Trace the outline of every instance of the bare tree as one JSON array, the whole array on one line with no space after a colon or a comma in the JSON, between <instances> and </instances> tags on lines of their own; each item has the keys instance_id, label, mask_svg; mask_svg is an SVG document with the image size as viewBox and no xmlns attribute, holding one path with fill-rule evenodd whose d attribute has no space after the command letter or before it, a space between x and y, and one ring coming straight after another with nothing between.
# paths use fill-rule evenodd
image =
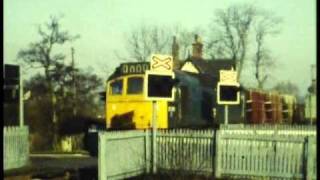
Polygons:
<instances>
[{"instance_id":1,"label":"bare tree","mask_svg":"<svg viewBox=\"0 0 320 180\"><path fill-rule=\"evenodd\" d=\"M271 56L271 52L267 49L262 49L258 50L260 48L258 48L256 53L254 59L253 57L253 62L255 70L255 77L257 81L257 85L258 89L264 89L264 86L267 80L271 77L272 73L272 72L276 67L276 63L275 59ZM258 45L256 46L261 46L259 45Z\"/></svg>"},{"instance_id":2,"label":"bare tree","mask_svg":"<svg viewBox=\"0 0 320 180\"><path fill-rule=\"evenodd\" d=\"M134 60L139 62L148 61L149 56L153 53L171 54L171 48L173 39L173 35L177 37L177 41L179 45L179 58L185 59L187 56L192 44L194 35L198 33L198 31L203 31L199 28L190 31L184 28L180 25L169 26L159 25L147 25L143 24L143 25L138 26L132 31L127 35L126 42L126 50L129 57L124 56L120 55L119 51L114 52L118 60L125 61L130 61Z\"/></svg>"},{"instance_id":3,"label":"bare tree","mask_svg":"<svg viewBox=\"0 0 320 180\"><path fill-rule=\"evenodd\" d=\"M51 16L49 22L45 24L45 31L41 25L39 25L38 32L40 36L40 40L36 42L30 44L28 48L20 50L17 57L19 61L20 60L25 64L33 68L40 68L44 70L45 80L48 91L51 98L51 104L52 112L51 117L56 126L57 122L56 111L56 96L54 92L55 88L54 79L58 72L64 65L65 54L59 53L54 53L55 46L61 46L78 38L80 36L74 36L70 35L67 31L62 31L60 23L58 17ZM54 140L56 143L58 137L55 137ZM57 128L55 126L55 131Z\"/></svg>"},{"instance_id":4,"label":"bare tree","mask_svg":"<svg viewBox=\"0 0 320 180\"><path fill-rule=\"evenodd\" d=\"M238 4L227 7L227 8L216 11L211 30L212 35L207 45L211 58L229 58L236 61L236 67L238 74L238 81L241 77L241 74L244 68L244 65L246 60L250 54L249 47L254 47L254 55L253 62L255 69L255 77L258 82L258 87L262 88L269 76L267 68L269 66L275 66L274 58L272 57L271 52L266 45L266 40L269 36L276 35L279 31L279 26L281 22L281 19L275 16L270 12L266 11L262 8L258 8L250 4ZM250 46L254 44L257 46Z\"/></svg>"},{"instance_id":5,"label":"bare tree","mask_svg":"<svg viewBox=\"0 0 320 180\"><path fill-rule=\"evenodd\" d=\"M26 81L25 86L26 89L32 91L32 96L26 103L26 111L25 115L27 120L27 123L30 128L30 134L39 134L38 140L42 141L38 143L49 143L47 144L43 144L43 148L47 150L51 148L53 138L58 138L57 142L63 133L61 133L61 129L66 129L66 131L75 131L81 124L83 122L81 118L86 117L90 117L95 118L100 113L104 111L103 105L99 104L98 97L98 91L103 81L96 75L91 72L93 71L79 69L75 75L77 88L76 89L76 99L73 98L73 80L69 77L65 76L67 70L65 68L59 70L60 74L55 86L55 92L56 100L58 105L55 109L58 122L54 124L50 115L53 110L51 106L51 99L48 88L46 79L43 74L37 74ZM60 134L51 130L54 125L59 130L60 128ZM76 118L73 113L73 108L79 109ZM38 144L40 146L34 147L38 150L45 150ZM77 123L72 125L76 121L72 121L73 119L77 119ZM72 102L76 101L75 106Z\"/></svg>"},{"instance_id":6,"label":"bare tree","mask_svg":"<svg viewBox=\"0 0 320 180\"><path fill-rule=\"evenodd\" d=\"M262 89L266 81L270 75L270 69L274 67L275 67L275 62L271 55L271 53L266 46L266 38L269 36L275 35L279 33L279 25L281 21L281 19L272 15L271 13L264 11L265 12L260 11L256 19L254 27L255 31L256 52L253 61L255 69L255 77L258 83L258 88Z\"/></svg>"},{"instance_id":7,"label":"bare tree","mask_svg":"<svg viewBox=\"0 0 320 180\"><path fill-rule=\"evenodd\" d=\"M167 32L165 27L157 26L152 26L142 25L141 27L137 28L130 32L127 38L127 49L130 57L139 62L147 61L151 53L167 53L169 49L168 50L168 45L170 41L170 37Z\"/></svg>"},{"instance_id":8,"label":"bare tree","mask_svg":"<svg viewBox=\"0 0 320 180\"><path fill-rule=\"evenodd\" d=\"M297 98L299 95L299 89L297 85L292 82L288 80L289 81L285 81L279 82L273 87L273 90L275 90L281 93L287 94L291 94L296 96Z\"/></svg>"},{"instance_id":9,"label":"bare tree","mask_svg":"<svg viewBox=\"0 0 320 180\"><path fill-rule=\"evenodd\" d=\"M190 55L192 47L192 43L194 43L194 35L199 34L204 34L204 29L203 31L202 27L197 27L193 29L190 30L185 28L181 25L178 24L172 27L172 33L171 31L172 36L176 36L177 38L177 42L179 45L179 55L181 60L183 60L187 58Z\"/></svg>"},{"instance_id":10,"label":"bare tree","mask_svg":"<svg viewBox=\"0 0 320 180\"><path fill-rule=\"evenodd\" d=\"M242 5L233 5L225 9L221 9L217 11L215 15L216 15L212 25L212 30L213 36L208 44L208 48L211 48L212 52L211 54L212 58L230 58L236 61L236 66L238 74L238 81L240 78L243 67L244 61L246 57L248 49L249 41L249 33L256 15L256 7L248 4L244 4Z\"/></svg>"},{"instance_id":11,"label":"bare tree","mask_svg":"<svg viewBox=\"0 0 320 180\"><path fill-rule=\"evenodd\" d=\"M99 67L98 70L100 73L103 78L104 76L104 79L108 79L106 78L111 75L114 69L115 68L111 68L114 66L111 66L107 63L109 62L101 61L99 62L98 63ZM118 59L121 58L120 54Z\"/></svg>"}]
</instances>

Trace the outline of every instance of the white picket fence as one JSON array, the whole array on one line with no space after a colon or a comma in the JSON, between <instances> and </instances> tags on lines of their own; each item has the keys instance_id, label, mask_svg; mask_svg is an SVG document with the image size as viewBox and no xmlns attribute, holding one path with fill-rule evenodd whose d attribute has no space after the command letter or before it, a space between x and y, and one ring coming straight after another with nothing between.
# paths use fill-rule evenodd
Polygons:
<instances>
[{"instance_id":1,"label":"white picket fence","mask_svg":"<svg viewBox=\"0 0 320 180\"><path fill-rule=\"evenodd\" d=\"M271 177L275 178L302 179L309 177L306 179L316 179L316 174L315 169L316 165L315 154L316 156L315 146L316 142L314 137L310 136L306 137L298 136L291 136L271 135L273 136L259 135L229 134L217 131L216 141L217 139L215 170L216 177L235 175L237 176L241 175L253 177Z\"/></svg>"},{"instance_id":2,"label":"white picket fence","mask_svg":"<svg viewBox=\"0 0 320 180\"><path fill-rule=\"evenodd\" d=\"M258 135L280 135L301 136L316 136L316 126L302 125L304 126L298 125L267 125L262 124L258 125L253 125L235 124L231 124L229 125L222 125L220 129L225 133L230 134L237 134Z\"/></svg>"},{"instance_id":3,"label":"white picket fence","mask_svg":"<svg viewBox=\"0 0 320 180\"><path fill-rule=\"evenodd\" d=\"M105 132L100 132L99 135L98 165L98 171L99 179L123 179L139 175L143 173L147 173L150 168L149 166L150 162L151 153L150 149L150 137L147 131L133 131Z\"/></svg>"},{"instance_id":4,"label":"white picket fence","mask_svg":"<svg viewBox=\"0 0 320 180\"><path fill-rule=\"evenodd\" d=\"M220 129L227 129L229 130L234 129L253 130L280 130L297 131L314 131L317 129L316 126L312 125L300 125L282 124L230 124L226 125L222 124L220 125Z\"/></svg>"},{"instance_id":5,"label":"white picket fence","mask_svg":"<svg viewBox=\"0 0 320 180\"><path fill-rule=\"evenodd\" d=\"M4 127L3 145L4 147L3 156L4 170L8 170L23 167L27 165L29 160L29 142L28 138L29 136L28 127L24 126L23 127L15 126L9 127L11 126L7 127Z\"/></svg>"},{"instance_id":6,"label":"white picket fence","mask_svg":"<svg viewBox=\"0 0 320 180\"><path fill-rule=\"evenodd\" d=\"M159 131L156 138L157 144L157 165L156 165L159 170L169 170L186 171L194 173L203 174L212 174L213 167L214 163L213 161L214 149L214 130L191 130L181 129L179 130L163 130Z\"/></svg>"},{"instance_id":7,"label":"white picket fence","mask_svg":"<svg viewBox=\"0 0 320 180\"><path fill-rule=\"evenodd\" d=\"M316 126L303 126L299 125L295 126L289 125L247 125L240 124L234 125L222 126L216 135L216 150L215 173L217 177L234 175L236 177L240 175L248 177L272 177L272 179L291 179L295 178L300 179L316 179Z\"/></svg>"},{"instance_id":8,"label":"white picket fence","mask_svg":"<svg viewBox=\"0 0 320 180\"><path fill-rule=\"evenodd\" d=\"M153 141L150 131L128 131L106 132L99 133L99 180L112 179L121 179L136 176L140 174L153 172L151 168L155 166L157 171L170 170L184 171L191 173L199 173L218 177L227 176L234 176L259 178L312 179L316 179L316 144L315 137L316 133L315 129L311 130L296 129L286 130L279 134L280 130L268 129L259 130L247 128L247 129L232 128L230 129L222 129L215 132L214 130L163 130L157 131L156 138L156 151L153 153L152 145ZM154 155L156 160L152 160Z\"/></svg>"}]
</instances>

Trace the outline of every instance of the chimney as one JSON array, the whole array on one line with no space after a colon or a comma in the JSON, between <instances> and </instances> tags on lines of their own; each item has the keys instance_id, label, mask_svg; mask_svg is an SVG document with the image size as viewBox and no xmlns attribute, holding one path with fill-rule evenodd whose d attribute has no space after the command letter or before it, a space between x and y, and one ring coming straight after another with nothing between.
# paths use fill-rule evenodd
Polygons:
<instances>
[{"instance_id":1,"label":"chimney","mask_svg":"<svg viewBox=\"0 0 320 180\"><path fill-rule=\"evenodd\" d=\"M177 43L176 36L173 36L172 52L173 60L179 60L179 44Z\"/></svg>"},{"instance_id":2,"label":"chimney","mask_svg":"<svg viewBox=\"0 0 320 180\"><path fill-rule=\"evenodd\" d=\"M172 52L173 62L173 67L174 69L178 69L180 65L179 58L179 43L178 45L176 36L173 36Z\"/></svg>"},{"instance_id":3,"label":"chimney","mask_svg":"<svg viewBox=\"0 0 320 180\"><path fill-rule=\"evenodd\" d=\"M195 58L202 58L202 51L203 45L199 36L196 33L195 37L195 41L192 45L192 57Z\"/></svg>"}]
</instances>

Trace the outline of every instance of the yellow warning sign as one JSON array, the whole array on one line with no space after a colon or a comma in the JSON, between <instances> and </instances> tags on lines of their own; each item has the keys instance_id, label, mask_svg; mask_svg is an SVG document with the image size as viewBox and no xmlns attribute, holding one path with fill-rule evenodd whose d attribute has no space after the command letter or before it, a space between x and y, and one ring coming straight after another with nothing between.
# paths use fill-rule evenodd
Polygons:
<instances>
[{"instance_id":1,"label":"yellow warning sign","mask_svg":"<svg viewBox=\"0 0 320 180\"><path fill-rule=\"evenodd\" d=\"M173 69L173 60L172 56L169 55L153 54L151 55L150 68L150 69L154 71L172 71Z\"/></svg>"},{"instance_id":2,"label":"yellow warning sign","mask_svg":"<svg viewBox=\"0 0 320 180\"><path fill-rule=\"evenodd\" d=\"M237 72L233 70L220 70L220 82L237 82Z\"/></svg>"}]
</instances>

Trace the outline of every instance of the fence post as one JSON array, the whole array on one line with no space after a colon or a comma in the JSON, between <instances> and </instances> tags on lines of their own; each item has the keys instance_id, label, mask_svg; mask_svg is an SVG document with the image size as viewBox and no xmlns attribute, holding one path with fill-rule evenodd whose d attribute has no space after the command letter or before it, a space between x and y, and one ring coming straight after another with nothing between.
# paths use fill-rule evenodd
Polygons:
<instances>
[{"instance_id":1,"label":"fence post","mask_svg":"<svg viewBox=\"0 0 320 180\"><path fill-rule=\"evenodd\" d=\"M312 147L315 139L313 138L315 137L307 136L306 141L307 139L306 146L306 151L304 152L308 153L306 155L306 179L308 180L312 180L314 167L314 160L315 158L314 153L316 152L314 152Z\"/></svg>"},{"instance_id":2,"label":"fence post","mask_svg":"<svg viewBox=\"0 0 320 180\"><path fill-rule=\"evenodd\" d=\"M216 138L215 140L216 136L217 130L213 130L213 132L211 140L211 144L212 152L211 150L212 155L211 160L211 165L212 175L214 176L215 161L216 153L215 151L216 147Z\"/></svg>"},{"instance_id":3,"label":"fence post","mask_svg":"<svg viewBox=\"0 0 320 180\"><path fill-rule=\"evenodd\" d=\"M26 154L27 152L26 157L27 155L26 160L26 164L28 164L30 159L29 154L30 156L30 151L29 136L29 128L25 126L25 132L24 130L25 134L25 141L26 147L25 145L26 149Z\"/></svg>"},{"instance_id":4,"label":"fence post","mask_svg":"<svg viewBox=\"0 0 320 180\"><path fill-rule=\"evenodd\" d=\"M158 122L157 115L157 101L152 101L152 110L153 108L152 115L152 146L153 144L152 153L153 160L152 162L153 170L153 174L155 174L157 170L157 149L156 145L157 145L156 139L157 127L157 120Z\"/></svg>"},{"instance_id":5,"label":"fence post","mask_svg":"<svg viewBox=\"0 0 320 180\"><path fill-rule=\"evenodd\" d=\"M151 158L150 153L151 151L149 143L149 131L147 128L145 131L145 154L146 158L145 156L146 163L145 161L146 165L146 169L147 175L150 171L150 156Z\"/></svg>"},{"instance_id":6,"label":"fence post","mask_svg":"<svg viewBox=\"0 0 320 180\"><path fill-rule=\"evenodd\" d=\"M107 180L106 171L105 173L106 169L105 164L107 160L106 161L105 150L106 139L105 136L106 134L102 132L99 132L98 135L98 179L101 180Z\"/></svg>"},{"instance_id":7,"label":"fence post","mask_svg":"<svg viewBox=\"0 0 320 180\"><path fill-rule=\"evenodd\" d=\"M220 168L221 160L221 156L220 152L221 144L220 134L220 130L216 130L216 144L215 148L216 150L215 157L215 161L214 165L215 163L214 169L215 167L214 173L215 171L215 176L216 178L220 178L221 176L221 166Z\"/></svg>"}]
</instances>

